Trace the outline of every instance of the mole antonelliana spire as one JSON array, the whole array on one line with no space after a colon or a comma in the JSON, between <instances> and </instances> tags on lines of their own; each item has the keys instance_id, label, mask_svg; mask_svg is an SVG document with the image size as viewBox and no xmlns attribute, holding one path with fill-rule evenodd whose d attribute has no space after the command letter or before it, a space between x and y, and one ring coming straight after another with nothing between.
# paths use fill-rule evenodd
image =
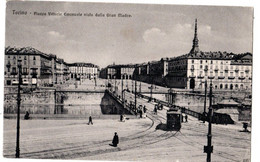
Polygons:
<instances>
[{"instance_id":1,"label":"mole antonelliana spire","mask_svg":"<svg viewBox=\"0 0 260 162\"><path fill-rule=\"evenodd\" d=\"M195 31L194 36L192 49L191 49L190 53L198 53L200 51L199 48L198 41L199 43L199 41L197 37L197 19L195 19Z\"/></svg>"}]
</instances>

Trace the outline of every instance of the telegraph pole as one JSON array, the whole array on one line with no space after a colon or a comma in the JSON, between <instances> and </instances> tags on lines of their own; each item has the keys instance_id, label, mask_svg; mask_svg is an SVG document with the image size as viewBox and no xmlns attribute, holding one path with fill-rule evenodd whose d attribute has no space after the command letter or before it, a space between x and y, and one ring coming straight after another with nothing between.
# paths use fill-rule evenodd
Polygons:
<instances>
[{"instance_id":1,"label":"telegraph pole","mask_svg":"<svg viewBox=\"0 0 260 162\"><path fill-rule=\"evenodd\" d=\"M211 134L212 127L211 123L212 119L212 80L210 84L209 100L209 111L207 116L208 118L208 133L207 137L208 139L207 146L204 146L204 153L207 153L207 162L211 162L211 153L213 153L212 138L212 132Z\"/></svg>"},{"instance_id":2,"label":"telegraph pole","mask_svg":"<svg viewBox=\"0 0 260 162\"><path fill-rule=\"evenodd\" d=\"M18 60L18 87L17 102L17 130L16 145L16 155L15 153L16 158L20 158L20 146L19 148L20 140L20 109L21 97L20 93L21 87L20 87L22 83L21 72L21 60Z\"/></svg>"},{"instance_id":3,"label":"telegraph pole","mask_svg":"<svg viewBox=\"0 0 260 162\"><path fill-rule=\"evenodd\" d=\"M139 88L139 92L141 95L141 80L140 83Z\"/></svg>"},{"instance_id":4,"label":"telegraph pole","mask_svg":"<svg viewBox=\"0 0 260 162\"><path fill-rule=\"evenodd\" d=\"M114 90L116 94L116 76L114 76Z\"/></svg>"},{"instance_id":5,"label":"telegraph pole","mask_svg":"<svg viewBox=\"0 0 260 162\"><path fill-rule=\"evenodd\" d=\"M123 77L121 80L121 92L122 90L121 94L123 100Z\"/></svg>"},{"instance_id":6,"label":"telegraph pole","mask_svg":"<svg viewBox=\"0 0 260 162\"><path fill-rule=\"evenodd\" d=\"M203 119L203 123L205 123L205 117L204 119L206 112L206 107L207 93L207 80L205 80L205 95L204 106Z\"/></svg>"},{"instance_id":7,"label":"telegraph pole","mask_svg":"<svg viewBox=\"0 0 260 162\"><path fill-rule=\"evenodd\" d=\"M135 109L137 109L136 105L137 107L137 86L136 77L136 73L135 76Z\"/></svg>"},{"instance_id":8,"label":"telegraph pole","mask_svg":"<svg viewBox=\"0 0 260 162\"><path fill-rule=\"evenodd\" d=\"M207 92L207 80L205 80L205 94L204 107L204 114L206 111L206 106Z\"/></svg>"},{"instance_id":9,"label":"telegraph pole","mask_svg":"<svg viewBox=\"0 0 260 162\"><path fill-rule=\"evenodd\" d=\"M150 89L151 87L150 92L150 98L152 101L152 93L153 85L153 81L152 79L151 85Z\"/></svg>"},{"instance_id":10,"label":"telegraph pole","mask_svg":"<svg viewBox=\"0 0 260 162\"><path fill-rule=\"evenodd\" d=\"M133 79L132 77L132 94L134 92L134 88L133 87L134 87L133 83Z\"/></svg>"}]
</instances>

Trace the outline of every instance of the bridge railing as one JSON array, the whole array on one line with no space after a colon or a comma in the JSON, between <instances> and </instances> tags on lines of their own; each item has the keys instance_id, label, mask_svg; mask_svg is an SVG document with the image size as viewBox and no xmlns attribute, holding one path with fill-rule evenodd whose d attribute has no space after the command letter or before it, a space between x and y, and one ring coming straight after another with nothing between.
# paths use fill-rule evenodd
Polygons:
<instances>
[{"instance_id":1,"label":"bridge railing","mask_svg":"<svg viewBox=\"0 0 260 162\"><path fill-rule=\"evenodd\" d=\"M184 107L178 106L165 101L154 98L152 98L150 97L139 93L138 96L140 97L151 101L162 105L168 107L173 107L178 109L182 111L180 112L190 115L199 119L204 115L200 113L189 109ZM117 101L123 105L124 103L124 107L133 114L136 114L137 110L134 106L133 104L127 102L123 103L122 98L116 94L115 94L112 92L107 90L110 95L114 97Z\"/></svg>"},{"instance_id":2,"label":"bridge railing","mask_svg":"<svg viewBox=\"0 0 260 162\"><path fill-rule=\"evenodd\" d=\"M201 119L202 115L201 113L188 109L184 107L178 106L165 101L154 98L152 98L148 96L141 94L137 94L141 97L145 99L147 99L159 104L160 104L167 107L173 107L178 109L182 111L180 112L190 115L199 119Z\"/></svg>"},{"instance_id":3,"label":"bridge railing","mask_svg":"<svg viewBox=\"0 0 260 162\"><path fill-rule=\"evenodd\" d=\"M126 102L126 100L124 103L121 96L116 94L117 93L114 93L108 90L105 91L111 96L119 103L132 114L135 115L136 113L135 108L131 104Z\"/></svg>"}]
</instances>

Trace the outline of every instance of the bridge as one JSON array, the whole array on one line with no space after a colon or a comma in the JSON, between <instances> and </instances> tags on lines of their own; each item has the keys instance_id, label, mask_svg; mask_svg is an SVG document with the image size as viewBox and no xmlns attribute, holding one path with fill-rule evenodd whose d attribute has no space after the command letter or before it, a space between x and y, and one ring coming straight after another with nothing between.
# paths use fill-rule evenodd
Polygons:
<instances>
[{"instance_id":1,"label":"bridge","mask_svg":"<svg viewBox=\"0 0 260 162\"><path fill-rule=\"evenodd\" d=\"M111 90L106 90L106 94L107 93L114 99L119 103L128 111L135 115L139 112L138 107L140 105L146 106L147 109L148 107L150 111L153 111L155 105L158 104L163 105L163 109L167 111L168 110L172 107L179 109L183 113L190 115L199 119L204 115L202 114L188 109L184 107L178 106L175 105L165 101L154 98L149 97L143 94L137 94L137 99L136 97L137 103L135 108L134 102L135 102L134 100L135 94L134 94L130 92L124 91L125 95L124 94L125 98L123 98L119 95L114 92L109 91ZM125 101L125 102L123 101L124 99ZM166 111L165 114L166 116Z\"/></svg>"}]
</instances>

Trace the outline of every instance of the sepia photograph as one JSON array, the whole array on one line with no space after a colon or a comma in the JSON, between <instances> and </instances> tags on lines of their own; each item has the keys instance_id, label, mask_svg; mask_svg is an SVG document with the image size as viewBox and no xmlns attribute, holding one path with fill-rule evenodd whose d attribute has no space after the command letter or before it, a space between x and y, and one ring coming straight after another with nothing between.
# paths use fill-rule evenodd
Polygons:
<instances>
[{"instance_id":1,"label":"sepia photograph","mask_svg":"<svg viewBox=\"0 0 260 162\"><path fill-rule=\"evenodd\" d=\"M3 131L2 154L4 159L27 159L40 160L44 159L67 160L130 161L208 162L251 161L252 113L253 47L254 7L240 6L190 5L164 4L115 3L44 1L7 1L5 15L5 33L3 90Z\"/></svg>"}]
</instances>

